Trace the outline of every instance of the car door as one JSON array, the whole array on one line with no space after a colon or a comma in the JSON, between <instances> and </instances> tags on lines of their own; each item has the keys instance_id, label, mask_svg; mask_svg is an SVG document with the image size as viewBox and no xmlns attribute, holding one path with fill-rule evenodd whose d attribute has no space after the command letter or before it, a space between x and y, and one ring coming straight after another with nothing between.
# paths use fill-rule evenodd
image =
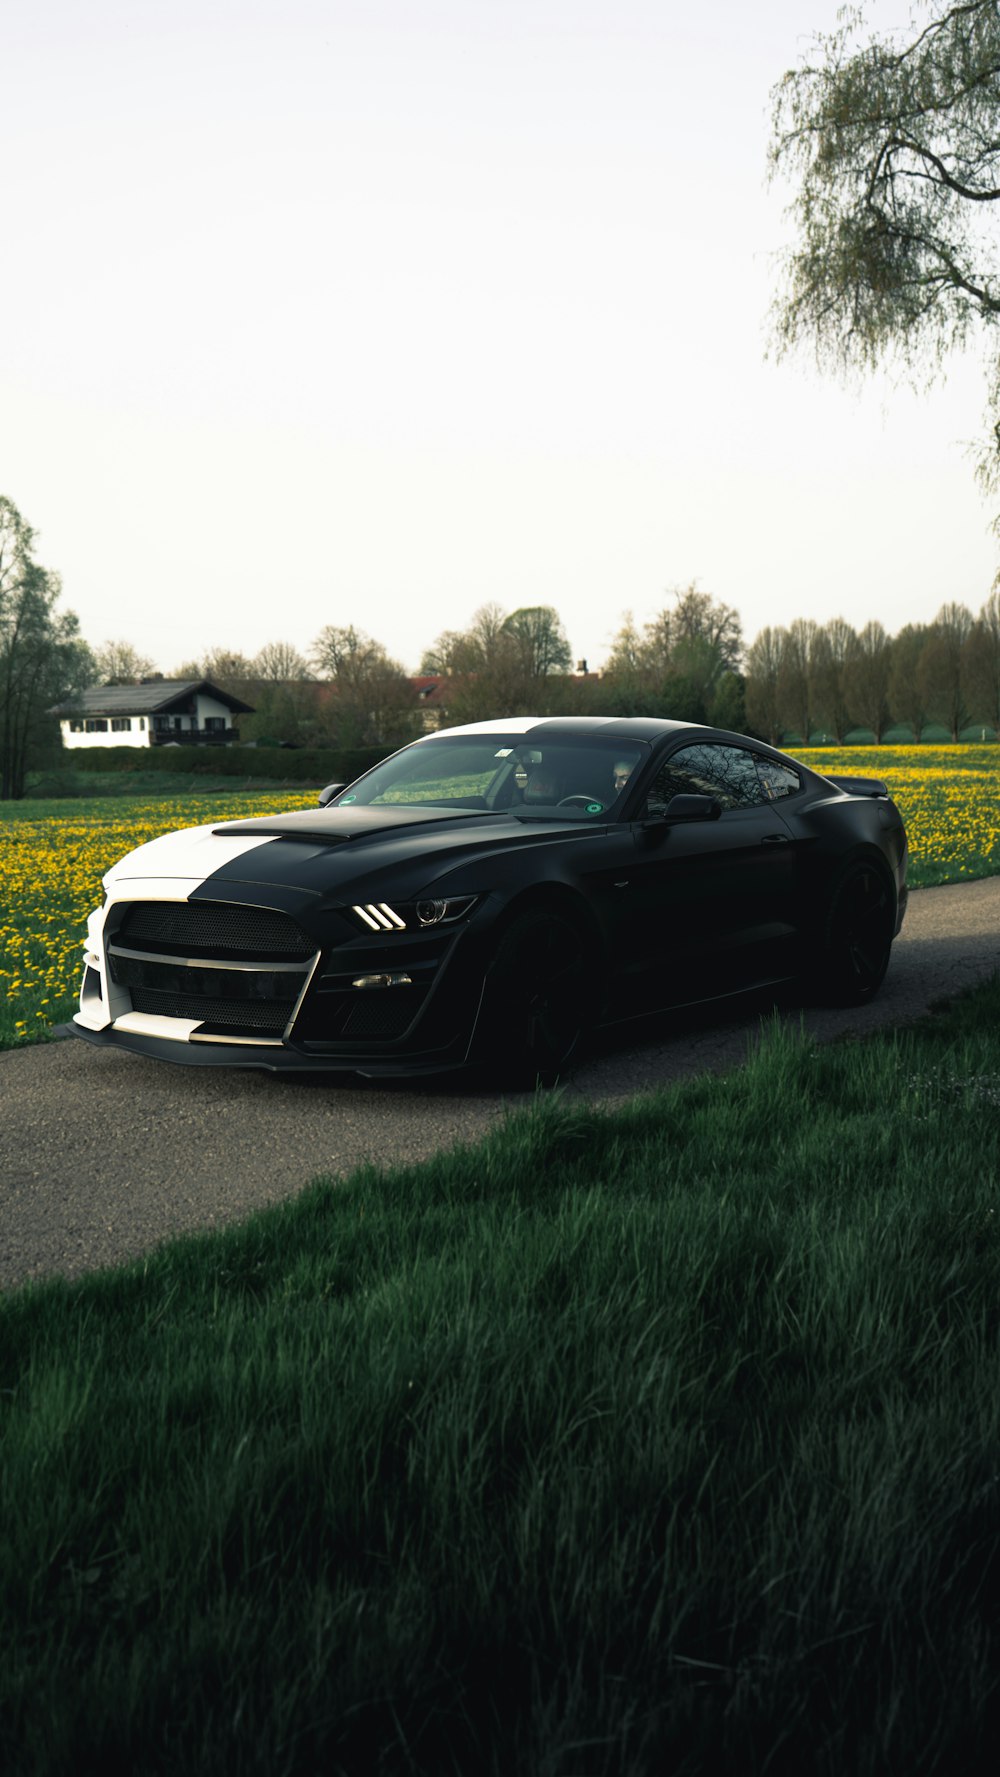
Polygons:
<instances>
[{"instance_id":1,"label":"car door","mask_svg":"<svg viewBox=\"0 0 1000 1777\"><path fill-rule=\"evenodd\" d=\"M624 997L642 1010L665 1007L739 990L788 975L794 971L796 932L794 850L788 829L774 805L751 750L728 743L701 741L675 748L662 762L631 824L632 850L627 882L621 887L622 905L627 907L619 964ZM716 819L673 821L665 816L670 800L677 793L712 797L722 810Z\"/></svg>"}]
</instances>

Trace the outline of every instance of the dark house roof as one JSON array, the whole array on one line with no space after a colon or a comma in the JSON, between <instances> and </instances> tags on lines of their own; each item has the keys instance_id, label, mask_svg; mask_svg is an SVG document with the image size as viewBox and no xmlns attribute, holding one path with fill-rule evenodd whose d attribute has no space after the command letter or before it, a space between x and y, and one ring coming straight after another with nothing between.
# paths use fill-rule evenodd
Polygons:
<instances>
[{"instance_id":1,"label":"dark house roof","mask_svg":"<svg viewBox=\"0 0 1000 1777\"><path fill-rule=\"evenodd\" d=\"M208 695L225 705L232 714L253 713L253 707L206 680L178 681L162 679L130 685L118 684L87 688L71 700L53 706L47 713L58 716L118 716L169 713L186 707L197 692Z\"/></svg>"}]
</instances>

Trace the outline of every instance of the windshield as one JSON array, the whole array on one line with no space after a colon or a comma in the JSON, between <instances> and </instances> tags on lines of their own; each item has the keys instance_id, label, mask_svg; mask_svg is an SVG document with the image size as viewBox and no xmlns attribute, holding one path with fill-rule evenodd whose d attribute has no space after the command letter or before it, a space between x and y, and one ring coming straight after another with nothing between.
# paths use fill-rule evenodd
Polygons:
<instances>
[{"instance_id":1,"label":"windshield","mask_svg":"<svg viewBox=\"0 0 1000 1777\"><path fill-rule=\"evenodd\" d=\"M576 734L532 744L523 734L492 733L483 735L441 736L415 743L373 769L331 802L330 807L417 805L509 813L523 819L603 819L614 813L648 748L641 743L624 743Z\"/></svg>"}]
</instances>

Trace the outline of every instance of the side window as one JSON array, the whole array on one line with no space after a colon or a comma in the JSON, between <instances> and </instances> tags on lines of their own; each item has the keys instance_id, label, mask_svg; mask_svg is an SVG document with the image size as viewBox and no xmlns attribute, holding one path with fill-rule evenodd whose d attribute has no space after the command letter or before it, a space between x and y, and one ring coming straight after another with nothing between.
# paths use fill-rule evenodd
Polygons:
<instances>
[{"instance_id":1,"label":"side window","mask_svg":"<svg viewBox=\"0 0 1000 1777\"><path fill-rule=\"evenodd\" d=\"M796 793L800 787L799 773L787 764L755 755L756 768L766 797L770 800L776 800Z\"/></svg>"},{"instance_id":2,"label":"side window","mask_svg":"<svg viewBox=\"0 0 1000 1777\"><path fill-rule=\"evenodd\" d=\"M702 743L679 750L664 763L650 788L645 812L654 815L662 812L673 796L680 793L710 795L716 798L724 810L759 805L769 799L761 783L753 755L744 749L713 743Z\"/></svg>"}]
</instances>

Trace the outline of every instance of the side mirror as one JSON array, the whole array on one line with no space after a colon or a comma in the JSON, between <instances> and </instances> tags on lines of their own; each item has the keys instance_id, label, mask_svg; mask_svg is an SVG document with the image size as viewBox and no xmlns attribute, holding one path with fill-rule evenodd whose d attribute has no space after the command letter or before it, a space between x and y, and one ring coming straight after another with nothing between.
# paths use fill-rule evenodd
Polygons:
<instances>
[{"instance_id":1,"label":"side mirror","mask_svg":"<svg viewBox=\"0 0 1000 1777\"><path fill-rule=\"evenodd\" d=\"M700 794L678 793L673 796L665 808L663 818L667 822L690 821L712 821L720 818L722 810L721 805L714 797Z\"/></svg>"},{"instance_id":2,"label":"side mirror","mask_svg":"<svg viewBox=\"0 0 1000 1777\"><path fill-rule=\"evenodd\" d=\"M343 783L332 783L325 786L319 793L317 801L320 807L326 807L333 799L338 794L346 787Z\"/></svg>"}]
</instances>

